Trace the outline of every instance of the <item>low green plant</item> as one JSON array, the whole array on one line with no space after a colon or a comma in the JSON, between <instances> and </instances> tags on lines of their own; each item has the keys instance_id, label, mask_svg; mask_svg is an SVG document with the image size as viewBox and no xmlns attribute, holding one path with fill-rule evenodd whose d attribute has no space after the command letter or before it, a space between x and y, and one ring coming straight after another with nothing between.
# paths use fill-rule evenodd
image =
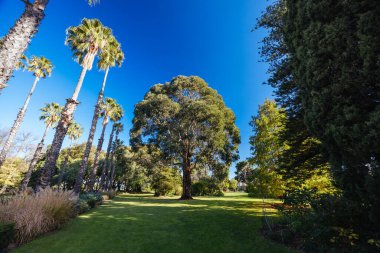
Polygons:
<instances>
[{"instance_id":1,"label":"low green plant","mask_svg":"<svg viewBox=\"0 0 380 253\"><path fill-rule=\"evenodd\" d=\"M81 214L86 212L91 209L90 208L90 207L85 200L79 198L76 203L75 205L75 209L77 213L77 214Z\"/></svg>"},{"instance_id":2,"label":"low green plant","mask_svg":"<svg viewBox=\"0 0 380 253\"><path fill-rule=\"evenodd\" d=\"M97 206L98 205L102 204L103 200L102 194L100 193L85 193L80 195L80 199L85 200L88 205L91 208L93 208Z\"/></svg>"},{"instance_id":3,"label":"low green plant","mask_svg":"<svg viewBox=\"0 0 380 253\"><path fill-rule=\"evenodd\" d=\"M0 222L0 252L8 247L8 245L12 242L14 234L14 225L16 224L9 222Z\"/></svg>"},{"instance_id":4,"label":"low green plant","mask_svg":"<svg viewBox=\"0 0 380 253\"><path fill-rule=\"evenodd\" d=\"M348 200L339 194L319 194L316 189L295 189L288 191L283 205L279 205L278 209L281 215L281 221L277 222L271 226L266 223L265 234L272 239L288 245L296 246L300 250L304 252L377 252L380 250L380 244L375 244L380 239L377 237L373 238L368 231L357 229L364 226L355 225L355 219L361 220L360 213L363 206L358 206Z\"/></svg>"}]
</instances>

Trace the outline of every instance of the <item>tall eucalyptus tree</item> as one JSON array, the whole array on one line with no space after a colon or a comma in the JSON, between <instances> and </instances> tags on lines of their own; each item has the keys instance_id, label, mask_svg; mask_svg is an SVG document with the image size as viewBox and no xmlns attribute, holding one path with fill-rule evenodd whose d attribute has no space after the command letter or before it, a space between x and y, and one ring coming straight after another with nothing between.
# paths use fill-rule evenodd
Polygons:
<instances>
[{"instance_id":1,"label":"tall eucalyptus tree","mask_svg":"<svg viewBox=\"0 0 380 253\"><path fill-rule=\"evenodd\" d=\"M51 62L43 56L39 57L33 56L30 60L28 64L27 71L32 72L35 77L33 84L25 101L23 106L20 110L12 127L2 150L0 154L0 169L3 164L19 128L20 127L28 106L37 84L41 78L45 78L51 75L53 66Z\"/></svg>"},{"instance_id":2,"label":"tall eucalyptus tree","mask_svg":"<svg viewBox=\"0 0 380 253\"><path fill-rule=\"evenodd\" d=\"M154 85L145 96L143 101L139 102L135 107L133 125L131 132L131 145L136 148L152 145L160 149L168 160L170 159L182 167L183 177L183 191L181 199L191 199L191 173L199 168L199 163L211 166L213 173L221 177L228 177L228 169L232 162L238 158L238 146L240 142L240 136L239 131L235 124L235 116L231 109L227 108L221 96L202 79L195 76L177 76L170 82Z\"/></svg>"},{"instance_id":3,"label":"tall eucalyptus tree","mask_svg":"<svg viewBox=\"0 0 380 253\"><path fill-rule=\"evenodd\" d=\"M69 27L67 30L66 43L71 49L76 60L82 68L80 76L73 94L71 98L67 99L61 118L57 126L54 138L51 147L48 152L45 164L42 170L39 185L42 189L50 185L52 171L55 167L61 148L76 107L79 103L77 99L80 91L87 71L92 69L93 63L95 58L107 45L112 32L109 28L104 26L98 19L88 19L84 18L79 26Z\"/></svg>"}]
</instances>

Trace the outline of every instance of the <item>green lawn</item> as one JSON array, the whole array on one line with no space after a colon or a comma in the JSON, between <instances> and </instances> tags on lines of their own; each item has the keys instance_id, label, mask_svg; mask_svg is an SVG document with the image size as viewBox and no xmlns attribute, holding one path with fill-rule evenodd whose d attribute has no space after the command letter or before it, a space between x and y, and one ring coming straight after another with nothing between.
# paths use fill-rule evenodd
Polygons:
<instances>
[{"instance_id":1,"label":"green lawn","mask_svg":"<svg viewBox=\"0 0 380 253\"><path fill-rule=\"evenodd\" d=\"M234 193L221 198L213 197L201 197L191 201L180 201L175 198L155 198L150 195L120 195L113 200L75 219L59 231L47 235L17 249L14 253L44 253L107 252L152 253L180 253L184 252L199 253L228 253L271 252L278 253L291 251L266 239L259 235L259 230L261 226L262 200L249 198L244 194L238 194Z\"/></svg>"}]
</instances>

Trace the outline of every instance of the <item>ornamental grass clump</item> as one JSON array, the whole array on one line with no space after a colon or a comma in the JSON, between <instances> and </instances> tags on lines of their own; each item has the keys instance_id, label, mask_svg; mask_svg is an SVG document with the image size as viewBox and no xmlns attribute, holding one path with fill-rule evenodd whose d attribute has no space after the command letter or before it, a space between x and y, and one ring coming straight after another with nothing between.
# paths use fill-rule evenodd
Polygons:
<instances>
[{"instance_id":1,"label":"ornamental grass clump","mask_svg":"<svg viewBox=\"0 0 380 253\"><path fill-rule=\"evenodd\" d=\"M34 194L27 196L17 196L6 202L0 204L0 220L4 222L11 222L15 224L14 242L18 244L25 243L40 235L58 228L65 224L69 219L75 215L74 206L77 198L75 196L71 191L54 191L48 188Z\"/></svg>"}]
</instances>

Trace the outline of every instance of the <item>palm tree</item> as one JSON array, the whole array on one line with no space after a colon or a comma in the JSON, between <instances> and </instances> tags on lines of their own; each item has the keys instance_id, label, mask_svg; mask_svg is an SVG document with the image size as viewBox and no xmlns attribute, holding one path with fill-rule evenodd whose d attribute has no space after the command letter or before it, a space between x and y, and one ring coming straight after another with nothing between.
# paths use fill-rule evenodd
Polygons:
<instances>
[{"instance_id":1,"label":"palm tree","mask_svg":"<svg viewBox=\"0 0 380 253\"><path fill-rule=\"evenodd\" d=\"M108 164L107 163L106 161L105 166L108 165L108 168L107 167L108 174L107 179L108 177L108 182L106 186L106 189L109 190L111 189L112 183L114 181L114 177L115 169L113 162L115 151L117 150L119 141L119 135L124 129L123 124L119 122L114 124L114 128L116 129L115 142L114 140L112 149L111 153L111 156Z\"/></svg>"},{"instance_id":2,"label":"palm tree","mask_svg":"<svg viewBox=\"0 0 380 253\"><path fill-rule=\"evenodd\" d=\"M65 159L60 171L60 175L59 176L57 185L58 185L59 188L61 183L62 183L65 172L67 168L69 158L71 154L71 149L74 141L80 138L83 132L83 128L77 123L76 122L72 122L69 127L67 133L68 136L70 140L70 143Z\"/></svg>"},{"instance_id":3,"label":"palm tree","mask_svg":"<svg viewBox=\"0 0 380 253\"><path fill-rule=\"evenodd\" d=\"M98 184L98 189L104 189L105 176L106 168L108 167L109 157L113 141L116 128L115 127L116 122L114 122L110 135L108 144L107 148L106 155L103 166L102 165L101 179L99 185Z\"/></svg>"},{"instance_id":4,"label":"palm tree","mask_svg":"<svg viewBox=\"0 0 380 253\"><path fill-rule=\"evenodd\" d=\"M28 71L32 72L35 77L33 84L25 101L23 106L20 110L12 127L2 150L0 154L0 169L3 164L8 153L14 138L21 124L23 119L29 103L32 95L40 78L45 78L51 75L53 66L49 60L44 57L39 57L33 56L29 62L27 69Z\"/></svg>"},{"instance_id":5,"label":"palm tree","mask_svg":"<svg viewBox=\"0 0 380 253\"><path fill-rule=\"evenodd\" d=\"M16 68L19 60L23 53L26 49L37 30L41 22L45 15L44 11L47 4L49 0L36 0L32 3L28 0L22 0L25 4L25 9L23 13L20 18L16 21L15 25L9 30L8 34L4 37L2 42L0 46L0 92L5 87L13 72Z\"/></svg>"},{"instance_id":6,"label":"palm tree","mask_svg":"<svg viewBox=\"0 0 380 253\"><path fill-rule=\"evenodd\" d=\"M47 134L50 129L50 128L55 127L60 118L61 113L63 109L58 103L52 102L54 103L46 103L44 107L39 110L43 113L42 114L39 119L44 121L45 125L45 130L43 134L42 138L37 147L34 154L29 166L28 170L20 186L20 191L24 191L27 187L28 183L29 183L32 172L34 169L40 157L40 155L44 145L44 141Z\"/></svg>"},{"instance_id":7,"label":"palm tree","mask_svg":"<svg viewBox=\"0 0 380 253\"><path fill-rule=\"evenodd\" d=\"M91 173L91 177L88 185L88 189L89 191L93 191L95 180L96 173L99 166L99 156L103 146L105 131L108 124L110 118L114 122L119 120L123 115L123 111L120 105L118 104L117 103L115 99L110 98L106 98L105 103L104 101L101 105L103 120L102 126L103 126L101 134L98 143L95 155L94 164L93 169ZM74 188L75 192L79 192L82 182L81 182L77 180Z\"/></svg>"},{"instance_id":8,"label":"palm tree","mask_svg":"<svg viewBox=\"0 0 380 253\"><path fill-rule=\"evenodd\" d=\"M110 41L103 51L99 54L98 68L106 71L103 80L102 86L99 92L97 102L95 108L91 126L85 150L80 169L77 176L77 181L81 186L83 179L83 174L88 165L88 161L96 129L97 124L100 114L101 109L100 107L103 100L105 86L110 66L111 67L116 66L116 65L120 67L124 59L124 55L121 49L121 47L117 40L111 35Z\"/></svg>"},{"instance_id":9,"label":"palm tree","mask_svg":"<svg viewBox=\"0 0 380 253\"><path fill-rule=\"evenodd\" d=\"M114 140L114 135L117 128L116 127L117 122L116 120L113 124L112 130L110 134L109 140L107 148L106 155L102 168L101 179L99 186L99 190L100 188L104 190L106 188L105 186L106 178L106 174L108 167L109 161L109 157L111 152L112 146L112 144Z\"/></svg>"},{"instance_id":10,"label":"palm tree","mask_svg":"<svg viewBox=\"0 0 380 253\"><path fill-rule=\"evenodd\" d=\"M22 54L27 48L33 36L37 33L39 26L45 15L44 11L49 1L50 0L35 0L32 4L30 0L20 0L25 3L25 10L21 16L3 39L0 45L0 94L2 89L6 87L7 82L11 78L12 74L15 69ZM89 5L95 5L100 0L88 0Z\"/></svg>"},{"instance_id":11,"label":"palm tree","mask_svg":"<svg viewBox=\"0 0 380 253\"><path fill-rule=\"evenodd\" d=\"M108 28L102 25L102 23L97 19L83 19L80 25L75 27L68 27L67 32L66 43L74 53L74 56L78 62L82 66L82 70L74 92L71 98L67 100L60 120L58 124L52 144L49 150L43 170L42 170L39 184L41 188L45 188L50 185L52 171L55 167L59 154L61 148L74 112L78 103L77 100L86 72L92 69L94 59L107 45L110 36L112 36L112 31Z\"/></svg>"}]
</instances>

